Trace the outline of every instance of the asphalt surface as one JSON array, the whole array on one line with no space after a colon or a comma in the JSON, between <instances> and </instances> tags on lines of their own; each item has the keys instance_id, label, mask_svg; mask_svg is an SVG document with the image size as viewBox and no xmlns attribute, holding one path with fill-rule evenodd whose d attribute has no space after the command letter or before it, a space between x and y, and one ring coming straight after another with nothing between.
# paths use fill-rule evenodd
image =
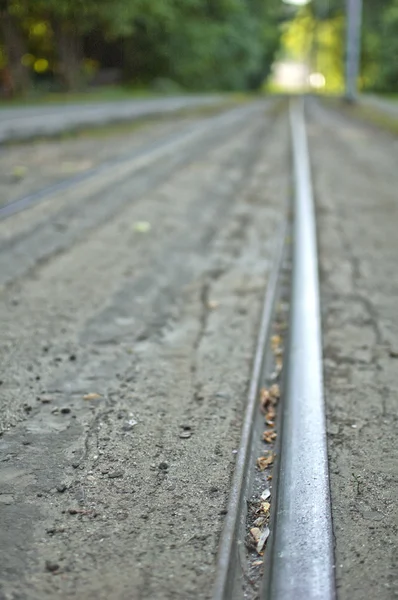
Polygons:
<instances>
[{"instance_id":1,"label":"asphalt surface","mask_svg":"<svg viewBox=\"0 0 398 600\"><path fill-rule=\"evenodd\" d=\"M80 104L61 104L30 107L0 108L0 142L50 136L81 127L101 125L117 121L131 120L151 116L162 115L184 109L207 106L225 101L221 96L183 96L154 99L136 100Z\"/></svg>"},{"instance_id":2,"label":"asphalt surface","mask_svg":"<svg viewBox=\"0 0 398 600\"><path fill-rule=\"evenodd\" d=\"M397 100L388 99L377 96L365 95L360 97L360 103L365 106L373 107L381 112L386 114L395 119L398 119L398 104Z\"/></svg>"},{"instance_id":3,"label":"asphalt surface","mask_svg":"<svg viewBox=\"0 0 398 600\"><path fill-rule=\"evenodd\" d=\"M222 127L211 118L202 120L199 132L176 145L174 131L168 156L154 152L137 171L134 161L109 185L108 176L51 198L0 223L2 251L2 382L1 493L0 572L1 598L170 599L210 598L215 575L217 549L225 515L267 275L288 193L288 122L285 114L279 115L265 102L227 116ZM147 132L153 145L154 128ZM159 139L165 134L162 122Z\"/></svg>"},{"instance_id":4,"label":"asphalt surface","mask_svg":"<svg viewBox=\"0 0 398 600\"><path fill-rule=\"evenodd\" d=\"M309 122L310 141L317 201L324 338L324 362L328 425L330 470L335 543L338 598L342 600L360 600L374 596L381 600L391 600L398 597L398 556L397 552L398 514L396 499L398 494L397 403L398 379L398 330L397 307L398 285L397 186L398 139L373 127L354 122L340 114L313 105Z\"/></svg>"}]
</instances>

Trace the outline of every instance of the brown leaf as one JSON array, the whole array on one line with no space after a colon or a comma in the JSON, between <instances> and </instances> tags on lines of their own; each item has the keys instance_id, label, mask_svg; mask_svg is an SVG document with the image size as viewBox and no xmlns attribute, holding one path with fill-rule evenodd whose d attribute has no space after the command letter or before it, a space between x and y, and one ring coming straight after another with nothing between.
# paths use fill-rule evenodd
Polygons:
<instances>
[{"instance_id":1,"label":"brown leaf","mask_svg":"<svg viewBox=\"0 0 398 600\"><path fill-rule=\"evenodd\" d=\"M252 528L251 527L250 533L253 538L256 541L254 542L258 542L260 538L261 532L260 528L256 527Z\"/></svg>"},{"instance_id":2,"label":"brown leaf","mask_svg":"<svg viewBox=\"0 0 398 600\"><path fill-rule=\"evenodd\" d=\"M280 389L278 384L273 384L270 389L269 391L270 395L271 398L275 400L279 400L280 396Z\"/></svg>"},{"instance_id":3,"label":"brown leaf","mask_svg":"<svg viewBox=\"0 0 398 600\"><path fill-rule=\"evenodd\" d=\"M263 440L267 443L271 443L275 440L277 436L276 432L275 432L271 430L268 430L263 433Z\"/></svg>"},{"instance_id":4,"label":"brown leaf","mask_svg":"<svg viewBox=\"0 0 398 600\"><path fill-rule=\"evenodd\" d=\"M270 420L272 421L274 420L276 416L276 412L274 407L273 406L269 406L267 412L265 416L266 420Z\"/></svg>"},{"instance_id":5,"label":"brown leaf","mask_svg":"<svg viewBox=\"0 0 398 600\"><path fill-rule=\"evenodd\" d=\"M84 394L83 399L89 401L99 399L101 398L101 395L97 393L89 393L85 395Z\"/></svg>"},{"instance_id":6,"label":"brown leaf","mask_svg":"<svg viewBox=\"0 0 398 600\"><path fill-rule=\"evenodd\" d=\"M272 453L267 456L263 456L258 458L257 461L257 467L258 467L260 471L265 471L264 470L272 465L274 461L274 454Z\"/></svg>"},{"instance_id":7,"label":"brown leaf","mask_svg":"<svg viewBox=\"0 0 398 600\"><path fill-rule=\"evenodd\" d=\"M271 347L274 352L280 348L282 344L282 340L281 336L277 335L273 335L271 338Z\"/></svg>"},{"instance_id":8,"label":"brown leaf","mask_svg":"<svg viewBox=\"0 0 398 600\"><path fill-rule=\"evenodd\" d=\"M261 553L270 534L270 531L268 527L264 527L266 528L261 532L257 545L257 553L259 554Z\"/></svg>"}]
</instances>

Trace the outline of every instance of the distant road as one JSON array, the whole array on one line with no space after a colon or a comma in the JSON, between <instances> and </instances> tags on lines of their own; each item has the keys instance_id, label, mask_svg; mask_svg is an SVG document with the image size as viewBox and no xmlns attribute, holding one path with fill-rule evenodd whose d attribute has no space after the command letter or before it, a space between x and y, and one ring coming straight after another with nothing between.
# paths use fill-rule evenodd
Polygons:
<instances>
[{"instance_id":1,"label":"distant road","mask_svg":"<svg viewBox=\"0 0 398 600\"><path fill-rule=\"evenodd\" d=\"M361 103L365 105L372 106L385 113L395 118L398 118L398 101L377 96L369 95L371 96L365 95L360 98Z\"/></svg>"},{"instance_id":2,"label":"distant road","mask_svg":"<svg viewBox=\"0 0 398 600\"><path fill-rule=\"evenodd\" d=\"M39 136L51 136L65 131L88 126L102 125L121 120L129 120L157 114L174 112L184 108L199 107L223 101L223 96L194 96L122 101L81 104L69 104L21 107L0 109L0 142L15 140L21 140Z\"/></svg>"}]
</instances>

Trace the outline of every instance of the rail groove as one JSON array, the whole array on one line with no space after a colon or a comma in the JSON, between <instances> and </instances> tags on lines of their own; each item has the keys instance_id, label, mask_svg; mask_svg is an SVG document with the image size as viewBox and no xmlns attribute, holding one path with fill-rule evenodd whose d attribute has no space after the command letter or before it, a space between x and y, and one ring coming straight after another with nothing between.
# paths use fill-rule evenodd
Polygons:
<instances>
[{"instance_id":1,"label":"rail groove","mask_svg":"<svg viewBox=\"0 0 398 600\"><path fill-rule=\"evenodd\" d=\"M219 552L218 572L213 600L236 600L250 597L265 600L335 600L333 541L323 391L321 327L315 216L303 100L294 100L290 106L294 187L292 237L291 251L293 263L290 286L290 312L288 337L282 376L282 393L278 431L277 457L273 475L270 526L271 534L266 547L261 587L248 595L242 556L245 543L247 507L251 492L250 485L254 478L254 450L260 415L258 399L262 381L266 378L264 371L283 265L287 224L281 234L272 272L267 289L242 434L230 499L229 508Z\"/></svg>"}]
</instances>

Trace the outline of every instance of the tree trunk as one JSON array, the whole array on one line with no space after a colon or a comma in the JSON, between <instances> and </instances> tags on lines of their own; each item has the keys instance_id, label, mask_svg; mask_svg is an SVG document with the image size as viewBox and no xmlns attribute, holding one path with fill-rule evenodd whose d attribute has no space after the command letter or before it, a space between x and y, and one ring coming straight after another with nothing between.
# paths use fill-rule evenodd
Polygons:
<instances>
[{"instance_id":1,"label":"tree trunk","mask_svg":"<svg viewBox=\"0 0 398 600\"><path fill-rule=\"evenodd\" d=\"M0 25L2 37L4 44L7 60L7 68L6 72L7 85L6 94L11 95L24 94L31 88L31 81L29 71L21 62L23 55L27 53L26 45L21 30L17 21L7 10L7 6L2 3L0 7Z\"/></svg>"},{"instance_id":2,"label":"tree trunk","mask_svg":"<svg viewBox=\"0 0 398 600\"><path fill-rule=\"evenodd\" d=\"M80 35L78 34L76 26L72 23L53 20L52 24L57 51L58 59L57 72L63 87L67 90L75 90L80 88L83 84L82 67L82 40Z\"/></svg>"}]
</instances>

